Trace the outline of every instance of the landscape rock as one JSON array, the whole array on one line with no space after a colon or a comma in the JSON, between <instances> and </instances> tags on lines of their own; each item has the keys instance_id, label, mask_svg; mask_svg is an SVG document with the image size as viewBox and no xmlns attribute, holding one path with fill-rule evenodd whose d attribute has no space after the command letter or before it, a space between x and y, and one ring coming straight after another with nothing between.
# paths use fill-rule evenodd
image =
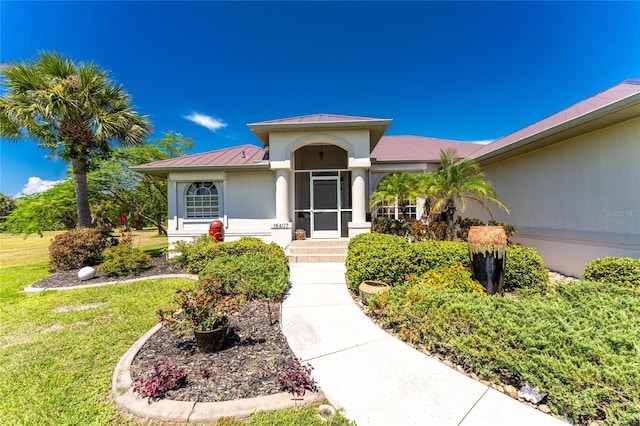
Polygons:
<instances>
[{"instance_id":1,"label":"landscape rock","mask_svg":"<svg viewBox=\"0 0 640 426\"><path fill-rule=\"evenodd\" d=\"M540 411L546 414L552 413L548 405L544 404L541 405L539 405L538 408Z\"/></svg>"},{"instance_id":2,"label":"landscape rock","mask_svg":"<svg viewBox=\"0 0 640 426\"><path fill-rule=\"evenodd\" d=\"M82 281L90 280L90 279L94 278L96 274L96 270L92 267L87 266L82 268L78 271L78 278Z\"/></svg>"}]
</instances>

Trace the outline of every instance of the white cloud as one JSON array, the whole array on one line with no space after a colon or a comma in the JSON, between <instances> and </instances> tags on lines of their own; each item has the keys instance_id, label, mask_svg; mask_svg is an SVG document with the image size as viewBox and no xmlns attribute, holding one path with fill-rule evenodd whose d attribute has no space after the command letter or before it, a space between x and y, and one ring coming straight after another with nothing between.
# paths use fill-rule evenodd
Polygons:
<instances>
[{"instance_id":1,"label":"white cloud","mask_svg":"<svg viewBox=\"0 0 640 426\"><path fill-rule=\"evenodd\" d=\"M209 116L199 113L194 112L184 117L184 118L194 123L204 127L214 132L219 129L228 126L222 120Z\"/></svg>"},{"instance_id":2,"label":"white cloud","mask_svg":"<svg viewBox=\"0 0 640 426\"><path fill-rule=\"evenodd\" d=\"M44 180L38 177L29 177L27 182L22 189L19 195L29 195L38 193L43 192L49 189L62 181L54 181Z\"/></svg>"},{"instance_id":3,"label":"white cloud","mask_svg":"<svg viewBox=\"0 0 640 426\"><path fill-rule=\"evenodd\" d=\"M489 144L495 141L496 140L481 140L477 141L472 141L472 143L478 144L485 145Z\"/></svg>"}]
</instances>

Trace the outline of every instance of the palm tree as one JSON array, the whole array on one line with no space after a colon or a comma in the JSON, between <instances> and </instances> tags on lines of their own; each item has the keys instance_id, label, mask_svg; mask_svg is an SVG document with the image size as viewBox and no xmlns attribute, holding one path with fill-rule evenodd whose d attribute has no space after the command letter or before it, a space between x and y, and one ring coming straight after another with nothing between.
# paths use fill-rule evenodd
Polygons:
<instances>
[{"instance_id":1,"label":"palm tree","mask_svg":"<svg viewBox=\"0 0 640 426\"><path fill-rule=\"evenodd\" d=\"M426 198L431 207L431 215L432 219L436 214L441 214L449 229L449 239L453 239L454 231L454 218L458 205L463 212L466 207L467 200L477 203L485 209L493 220L493 214L487 201L493 202L508 213L506 206L496 198L494 189L490 181L481 173L479 163L469 159L457 159L455 150L441 151L439 168L430 174L425 174L422 179L421 192Z\"/></svg>"},{"instance_id":2,"label":"palm tree","mask_svg":"<svg viewBox=\"0 0 640 426\"><path fill-rule=\"evenodd\" d=\"M132 109L130 96L118 85L111 80L106 72L92 63L76 63L56 53L43 52L31 62L14 63L4 66L0 72L3 77L4 93L0 98L0 134L13 140L34 139L40 147L49 151L51 157L57 157L70 164L73 174L79 227L91 227L91 213L89 205L86 174L91 165L93 159L106 158L111 154L112 142L117 141L124 145L142 145L145 136L150 133L151 127L147 116L140 116Z\"/></svg>"},{"instance_id":3,"label":"palm tree","mask_svg":"<svg viewBox=\"0 0 640 426\"><path fill-rule=\"evenodd\" d=\"M407 208L409 203L416 200L417 194L417 181L416 176L403 171L385 175L378 185L377 189L371 194L369 208L381 205L393 205L397 204L403 219L405 217Z\"/></svg>"}]
</instances>

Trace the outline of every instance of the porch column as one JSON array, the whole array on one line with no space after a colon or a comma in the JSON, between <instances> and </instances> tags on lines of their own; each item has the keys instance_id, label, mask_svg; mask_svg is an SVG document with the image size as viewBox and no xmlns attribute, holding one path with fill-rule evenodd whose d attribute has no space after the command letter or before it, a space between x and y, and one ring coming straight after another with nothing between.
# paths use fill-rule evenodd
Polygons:
<instances>
[{"instance_id":1,"label":"porch column","mask_svg":"<svg viewBox=\"0 0 640 426\"><path fill-rule=\"evenodd\" d=\"M288 180L288 169L276 169L276 221L279 223L289 223L289 199Z\"/></svg>"},{"instance_id":2,"label":"porch column","mask_svg":"<svg viewBox=\"0 0 640 426\"><path fill-rule=\"evenodd\" d=\"M366 193L365 176L366 168L353 168L352 171L352 222L360 224L366 222Z\"/></svg>"}]
</instances>

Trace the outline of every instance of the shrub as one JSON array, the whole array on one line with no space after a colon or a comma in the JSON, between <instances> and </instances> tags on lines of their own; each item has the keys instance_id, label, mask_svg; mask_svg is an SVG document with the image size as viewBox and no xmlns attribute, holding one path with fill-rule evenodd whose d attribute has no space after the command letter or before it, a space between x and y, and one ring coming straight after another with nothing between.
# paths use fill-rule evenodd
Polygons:
<instances>
[{"instance_id":1,"label":"shrub","mask_svg":"<svg viewBox=\"0 0 640 426\"><path fill-rule=\"evenodd\" d=\"M285 262L281 259L258 253L257 254L231 255L217 257L210 261L201 272L200 276L209 276L214 280L220 281L225 292L232 294L243 294L250 298L264 298L279 299L284 293L288 283L288 270Z\"/></svg>"},{"instance_id":2,"label":"shrub","mask_svg":"<svg viewBox=\"0 0 640 426\"><path fill-rule=\"evenodd\" d=\"M402 338L421 345L427 350L451 359L484 378L516 385L525 382L548 394L548 404L554 413L573 418L577 424L635 425L640 411L640 321L640 289L613 285L608 286L584 281L570 284L559 283L554 294L531 293L522 297L485 297L475 294L440 291L425 291L413 300L408 301L409 284L392 288L377 298L374 308L382 325L393 327Z\"/></svg>"},{"instance_id":3,"label":"shrub","mask_svg":"<svg viewBox=\"0 0 640 426\"><path fill-rule=\"evenodd\" d=\"M284 367L278 374L278 381L281 391L286 391L295 396L304 396L307 390L314 392L317 392L317 386L315 381L311 375L312 367L308 364L303 365L300 359L294 358L292 362Z\"/></svg>"},{"instance_id":4,"label":"shrub","mask_svg":"<svg viewBox=\"0 0 640 426\"><path fill-rule=\"evenodd\" d=\"M468 247L466 243L445 241L425 241L412 244L410 253L411 262L414 266L413 273L422 274L430 270L441 267L461 264L465 267L470 266L470 260Z\"/></svg>"},{"instance_id":5,"label":"shrub","mask_svg":"<svg viewBox=\"0 0 640 426\"><path fill-rule=\"evenodd\" d=\"M102 259L102 252L113 244L111 240L99 230L90 228L76 228L62 234L55 236L49 247L49 261L53 270L58 271L77 269L86 266L91 266L99 264Z\"/></svg>"},{"instance_id":6,"label":"shrub","mask_svg":"<svg viewBox=\"0 0 640 426\"><path fill-rule=\"evenodd\" d=\"M166 360L154 365L154 372L150 374L147 378L141 377L137 378L133 384L133 391L138 392L141 396L150 398L150 400L156 400L161 398L165 395L167 391L180 388L186 381L185 369L176 367L171 361Z\"/></svg>"},{"instance_id":7,"label":"shrub","mask_svg":"<svg viewBox=\"0 0 640 426\"><path fill-rule=\"evenodd\" d=\"M371 280L382 281L392 286L400 284L405 281L405 276L412 270L409 256L408 256L411 246L403 237L374 233L357 235L349 241L348 254L345 262L347 282L350 288L356 291L360 283L365 280Z\"/></svg>"},{"instance_id":8,"label":"shrub","mask_svg":"<svg viewBox=\"0 0 640 426\"><path fill-rule=\"evenodd\" d=\"M123 242L113 247L108 248L103 251L103 262L98 268L101 272L111 276L122 276L135 274L147 269L151 266L151 256L139 249L135 248L129 243Z\"/></svg>"},{"instance_id":9,"label":"shrub","mask_svg":"<svg viewBox=\"0 0 640 426\"><path fill-rule=\"evenodd\" d=\"M412 278L409 282L409 287L406 294L407 300L413 300L419 298L422 292L435 290L442 291L450 291L462 293L474 293L487 294L481 284L473 279L470 270L466 268L459 262L454 265L435 268L430 270L419 276Z\"/></svg>"},{"instance_id":10,"label":"shrub","mask_svg":"<svg viewBox=\"0 0 640 426\"><path fill-rule=\"evenodd\" d=\"M593 260L587 264L584 270L582 278L585 280L601 282L621 285L629 287L640 287L640 259L630 258L610 257L606 257Z\"/></svg>"},{"instance_id":11,"label":"shrub","mask_svg":"<svg viewBox=\"0 0 640 426\"><path fill-rule=\"evenodd\" d=\"M460 264L468 268L471 264L467 243L443 241L424 241L411 244L401 237L374 233L359 235L351 239L346 264L346 274L349 287L355 291L362 280L383 281L392 286L397 286L416 275L420 276L431 270ZM533 288L543 292L548 286L548 273L542 260L535 249L512 246L507 248L507 256L505 268L504 287L505 291L513 291L520 288Z\"/></svg>"},{"instance_id":12,"label":"shrub","mask_svg":"<svg viewBox=\"0 0 640 426\"><path fill-rule=\"evenodd\" d=\"M544 263L538 253L534 248L528 248L516 246L507 247L503 289L506 291L515 291L516 289L529 288L541 291L545 291L548 287L549 281L548 271L545 267Z\"/></svg>"},{"instance_id":13,"label":"shrub","mask_svg":"<svg viewBox=\"0 0 640 426\"><path fill-rule=\"evenodd\" d=\"M268 244L257 238L253 237L244 237L237 241L225 242L217 242L206 234L188 243L181 241L176 243L173 252L181 253L172 260L178 263L178 264L189 272L199 274L207 265L212 260L218 257L227 256L239 256L249 254L261 254L279 259L286 263L286 255L280 246L273 242Z\"/></svg>"}]
</instances>

